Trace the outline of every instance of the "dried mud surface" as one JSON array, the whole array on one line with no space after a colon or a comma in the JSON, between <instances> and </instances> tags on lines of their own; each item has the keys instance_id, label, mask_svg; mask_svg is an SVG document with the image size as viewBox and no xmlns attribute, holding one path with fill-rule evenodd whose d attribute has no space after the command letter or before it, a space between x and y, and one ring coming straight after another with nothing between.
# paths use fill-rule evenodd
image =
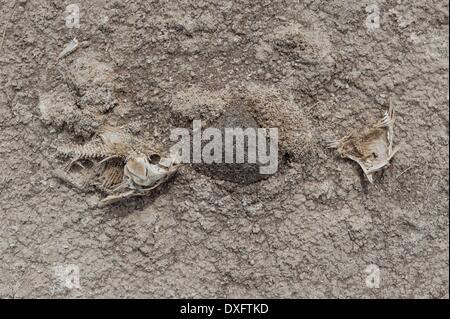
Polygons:
<instances>
[{"instance_id":1,"label":"dried mud surface","mask_svg":"<svg viewBox=\"0 0 450 319\"><path fill-rule=\"evenodd\" d=\"M344 298L349 297L376 298L441 298L449 296L448 240L449 160L448 65L448 2L443 0L387 1L176 1L81 1L80 28L66 28L64 17L68 1L0 1L0 298L51 297L55 298L124 297ZM213 124L238 98L262 127L279 127L282 162L276 175L250 184L237 184L207 175L185 165L176 178L151 195L102 208L98 207L99 193L82 192L52 177L51 172L65 164L55 156L55 145L89 139L102 124L126 125L135 135L168 147L170 128L189 125L194 118ZM324 141L381 118L389 100L397 107L396 140L402 148L388 169L376 176L375 185L368 184L357 166L324 147ZM55 277L54 266L75 264L80 270L80 289L63 288ZM380 28L371 31L366 28L367 6L376 3L381 11ZM380 288L367 288L365 268L372 264L380 268ZM76 36L81 46L74 52L58 61L58 54Z\"/></svg>"}]
</instances>

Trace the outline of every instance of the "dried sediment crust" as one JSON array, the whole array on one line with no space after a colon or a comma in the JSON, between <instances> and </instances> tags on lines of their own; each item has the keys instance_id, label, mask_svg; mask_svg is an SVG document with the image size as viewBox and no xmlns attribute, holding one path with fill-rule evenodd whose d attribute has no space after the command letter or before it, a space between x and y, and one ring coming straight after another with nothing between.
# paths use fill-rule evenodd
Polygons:
<instances>
[{"instance_id":1,"label":"dried sediment crust","mask_svg":"<svg viewBox=\"0 0 450 319\"><path fill-rule=\"evenodd\" d=\"M247 87L245 97L245 106L248 112L252 114L261 127L272 128L278 128L279 134L279 147L281 152L288 154L293 161L301 161L302 157L312 147L312 127L310 122L302 110L302 106L290 101L288 93L284 93L276 89L262 86L251 85Z\"/></svg>"},{"instance_id":2,"label":"dried sediment crust","mask_svg":"<svg viewBox=\"0 0 450 319\"><path fill-rule=\"evenodd\" d=\"M288 154L292 160L299 161L310 146L312 142L312 127L307 117L304 113L301 105L297 105L289 99L289 94L273 88L251 84L242 89L232 89L216 91L210 91L193 88L178 94L173 103L172 111L175 115L191 121L198 119L204 120L206 126L214 125L214 121L222 115L231 114L237 109L241 108L255 120L258 127L267 128L278 128L280 152Z\"/></svg>"}]
</instances>

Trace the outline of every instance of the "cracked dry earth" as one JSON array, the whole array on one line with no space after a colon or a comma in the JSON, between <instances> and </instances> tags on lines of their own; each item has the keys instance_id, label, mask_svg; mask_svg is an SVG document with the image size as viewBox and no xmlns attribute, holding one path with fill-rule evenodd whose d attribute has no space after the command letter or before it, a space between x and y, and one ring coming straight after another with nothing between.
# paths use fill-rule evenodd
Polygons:
<instances>
[{"instance_id":1,"label":"cracked dry earth","mask_svg":"<svg viewBox=\"0 0 450 319\"><path fill-rule=\"evenodd\" d=\"M80 28L67 28L65 10L70 1L0 0L0 298L178 297L362 298L441 298L449 296L448 239L449 162L448 65L448 2L442 0L388 1L205 1L201 0L145 1L80 1ZM190 126L194 118L211 123L235 109L245 110L259 126L280 128L280 165L276 175L246 183L240 177L253 171L206 172L193 166L185 165L174 179L147 197L136 198L106 207L97 207L101 194L89 191L83 192L55 178L50 173L65 163L54 154L57 144L88 141L102 124L124 125L136 136L170 147L169 129ZM395 142L402 147L389 168L376 175L374 185L367 182L357 164L343 159L324 147L326 139L339 137L382 117L390 98L396 109ZM78 266L80 287L62 286L54 267ZM368 288L366 268L372 264L380 269L379 289ZM74 37L80 42L76 51L58 60L59 54ZM380 12L379 28L367 28L376 22L365 9L375 3Z\"/></svg>"}]
</instances>

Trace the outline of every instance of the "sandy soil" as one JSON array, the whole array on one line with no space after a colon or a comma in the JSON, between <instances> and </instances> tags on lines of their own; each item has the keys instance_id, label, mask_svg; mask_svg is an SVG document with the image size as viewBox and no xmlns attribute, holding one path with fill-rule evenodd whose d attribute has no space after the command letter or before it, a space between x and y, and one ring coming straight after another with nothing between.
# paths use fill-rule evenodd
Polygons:
<instances>
[{"instance_id":1,"label":"sandy soil","mask_svg":"<svg viewBox=\"0 0 450 319\"><path fill-rule=\"evenodd\" d=\"M189 297L384 298L407 297L441 298L449 296L448 238L449 160L448 65L448 2L442 0L388 1L214 1L192 0L142 1L104 0L80 1L80 28L68 27L65 20L68 1L0 0L0 298L44 297ZM137 136L169 147L169 129L189 125L194 118L211 123L237 105L235 101L256 101L250 112L260 126L279 127L281 164L276 175L250 183L186 165L173 180L151 195L102 208L97 206L101 193L82 192L52 176L51 171L65 165L54 153L57 145L88 140L102 124L125 125ZM324 140L343 135L381 117L389 100L396 106L398 119L395 128L395 140L402 148L390 167L369 184L356 164L343 159L324 147ZM69 266L79 270L80 287L61 283L55 268ZM367 269L380 269L379 289L367 287ZM74 37L80 42L77 50L58 60L58 55ZM378 29L372 11L365 10L376 3L380 16Z\"/></svg>"}]
</instances>

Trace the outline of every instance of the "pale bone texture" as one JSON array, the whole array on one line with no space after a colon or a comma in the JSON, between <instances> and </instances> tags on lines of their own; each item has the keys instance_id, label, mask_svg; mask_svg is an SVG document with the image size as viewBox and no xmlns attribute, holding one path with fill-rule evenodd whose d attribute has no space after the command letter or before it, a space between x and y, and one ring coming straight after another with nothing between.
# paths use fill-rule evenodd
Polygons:
<instances>
[{"instance_id":1,"label":"pale bone texture","mask_svg":"<svg viewBox=\"0 0 450 319\"><path fill-rule=\"evenodd\" d=\"M79 43L77 39L75 38L69 42L61 52L58 57L58 59L61 59L73 52L78 48Z\"/></svg>"},{"instance_id":2,"label":"pale bone texture","mask_svg":"<svg viewBox=\"0 0 450 319\"><path fill-rule=\"evenodd\" d=\"M77 164L87 170L80 161L85 160L91 161L93 165L90 169L89 178L82 184L69 181L72 185L82 185L78 188L85 188L90 183L109 195L101 200L101 204L109 204L128 197L146 195L165 181L177 171L179 164L175 157L161 158L160 163L156 164L150 163L149 158L154 155L161 157L157 148L151 147L144 142L135 138L123 129L107 126L100 129L92 140L83 145L65 145L58 148L58 154L72 158L66 167L66 171L70 171L73 164ZM54 175L65 180L71 175L59 173Z\"/></svg>"},{"instance_id":3,"label":"pale bone texture","mask_svg":"<svg viewBox=\"0 0 450 319\"><path fill-rule=\"evenodd\" d=\"M360 132L350 134L341 139L329 142L328 145L329 148L336 148L338 153L344 158L348 158L356 162L362 169L370 183L374 182L373 177L374 173L381 170L389 165L390 161L399 149L398 147L393 148L393 139L394 135L393 128L396 118L393 105L390 103L389 110L385 112L383 119L375 124L371 127Z\"/></svg>"}]
</instances>

